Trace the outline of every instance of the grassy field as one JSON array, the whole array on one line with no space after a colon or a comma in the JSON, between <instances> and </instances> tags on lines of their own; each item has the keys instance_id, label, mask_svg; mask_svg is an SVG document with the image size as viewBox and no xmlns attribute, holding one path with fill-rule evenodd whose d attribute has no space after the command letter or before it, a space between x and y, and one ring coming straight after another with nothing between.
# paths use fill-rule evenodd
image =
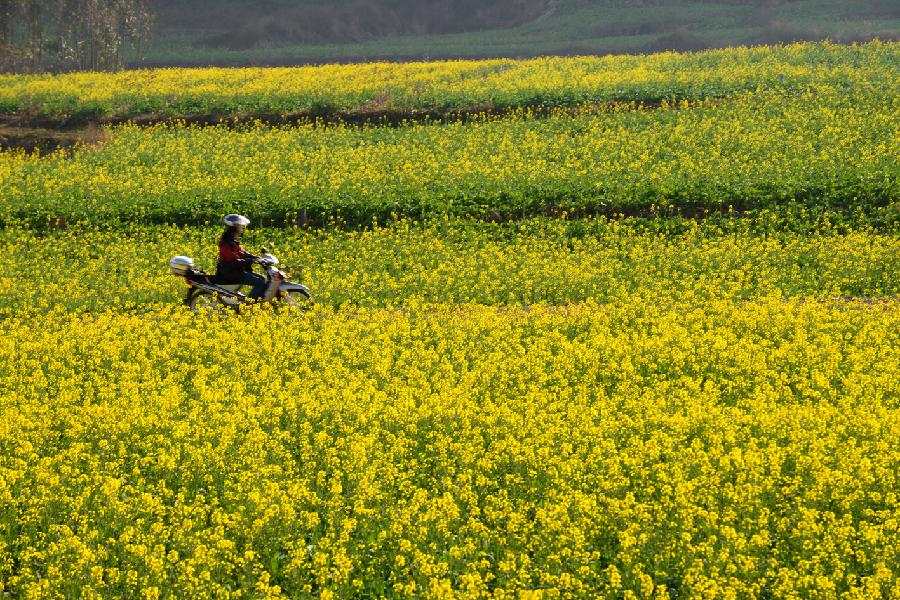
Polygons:
<instances>
[{"instance_id":1,"label":"grassy field","mask_svg":"<svg viewBox=\"0 0 900 600\"><path fill-rule=\"evenodd\" d=\"M102 115L185 114L189 107L234 116L302 111L313 88L283 85L306 72L345 115L366 104L368 72L392 72L393 103L407 111L435 106L473 107L491 98L509 113L385 124L125 124L95 131L92 144L48 154L0 151L0 528L0 596L29 598L851 598L896 598L900 592L900 496L900 243L896 43L845 47L819 45L635 58L324 68L320 70L216 72L217 82L202 81L184 69L141 98L126 88L132 74L5 79L7 117L30 101L37 115L57 119L90 106ZM248 249L270 248L293 278L310 286L316 302L306 310L250 306L240 314L193 315L181 303L186 284L167 270L171 255L189 255L212 271L222 212L245 211L254 222L242 240ZM509 65L491 75L473 73L478 64ZM228 89L229 77L245 77L244 88Z\"/></svg>"},{"instance_id":2,"label":"grassy field","mask_svg":"<svg viewBox=\"0 0 900 600\"><path fill-rule=\"evenodd\" d=\"M892 2L818 0L765 3L667 0L648 7L641 3L611 0L549 2L524 23L510 22L511 26L454 33L422 33L392 34L389 26L383 32L359 33L334 42L309 40L301 43L271 37L271 30L285 27L278 19L278 8L302 6L304 2L280 2L262 9L253 5L230 3L227 8L196 0L169 4L160 11L156 39L141 62L134 65L281 65L350 60L516 57L649 52L829 39L843 41L877 38L895 39L900 31L900 13ZM325 31L338 30L356 15L351 12L320 28ZM293 11L284 16L302 25L304 17ZM403 28L403 11L394 18L394 28ZM216 25L226 13L232 17L229 26Z\"/></svg>"}]
</instances>

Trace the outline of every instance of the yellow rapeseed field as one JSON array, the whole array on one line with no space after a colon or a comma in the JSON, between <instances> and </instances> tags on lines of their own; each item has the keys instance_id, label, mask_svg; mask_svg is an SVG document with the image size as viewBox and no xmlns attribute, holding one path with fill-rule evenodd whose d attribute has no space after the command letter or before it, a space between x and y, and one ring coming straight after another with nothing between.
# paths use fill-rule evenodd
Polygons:
<instances>
[{"instance_id":1,"label":"yellow rapeseed field","mask_svg":"<svg viewBox=\"0 0 900 600\"><path fill-rule=\"evenodd\" d=\"M898 482L900 423L900 254L896 235L871 231L791 233L778 226L740 219L717 226L685 221L679 233L665 233L658 222L536 220L499 226L461 222L405 223L364 232L250 231L247 244L269 244L318 295L313 311L290 313L252 310L240 317L195 319L177 303L184 286L164 271L171 253L188 252L208 264L216 230L164 227L43 234L6 230L0 237L6 261L0 268L0 583L13 597L278 598L671 598L898 598Z\"/></svg>"},{"instance_id":2,"label":"yellow rapeseed field","mask_svg":"<svg viewBox=\"0 0 900 600\"><path fill-rule=\"evenodd\" d=\"M819 44L650 56L362 65L288 69L174 70L54 76L0 76L0 115L63 122L138 115L247 115L400 110L505 109L465 121L402 122L393 127L315 122L292 127L247 123L213 127L120 125L102 134L96 144L48 154L0 153L0 598L551 599L900 600L900 139L897 42L846 46ZM211 272L222 213L246 212L253 222L242 241L251 252L268 247L315 296L307 310L257 306L235 313L193 315L181 302L187 286L166 268L170 256L187 254Z\"/></svg>"},{"instance_id":3,"label":"yellow rapeseed field","mask_svg":"<svg viewBox=\"0 0 900 600\"><path fill-rule=\"evenodd\" d=\"M450 220L421 224L408 221L362 231L279 229L250 229L243 241L252 252L264 246L275 252L291 275L312 287L318 302L338 309L344 305L377 308L401 306L408 302L500 305L563 304L592 300L603 303L662 302L691 299L700 304L712 299L750 300L773 294L828 300L840 297L878 299L900 296L900 240L893 231L879 232L837 222L824 229L831 215L796 215L797 222L777 221L775 213L755 218L670 222L594 219L590 220L530 219L502 225ZM0 230L0 319L28 314L38 317L61 308L73 313L103 310L151 311L170 306L186 286L171 276L165 266L170 256L184 254L194 257L199 267L214 271L218 228L140 227L47 232L13 229ZM821 221L811 230L789 231L789 227L802 228L814 219Z\"/></svg>"},{"instance_id":4,"label":"yellow rapeseed field","mask_svg":"<svg viewBox=\"0 0 900 600\"><path fill-rule=\"evenodd\" d=\"M839 87L790 94L762 92L737 96L725 101L671 104L652 110L635 110L632 104L595 112L558 111L543 119L524 113L507 118L445 124L417 124L399 128L334 126L268 127L260 125L241 128L159 126L146 129L132 125L115 128L105 144L47 156L0 153L0 222L32 224L39 227L61 218L70 223L151 222L193 224L218 221L222 214L240 212L279 226L296 223L302 214L318 225L337 220L359 225L400 215L417 218L445 215L520 217L548 212L609 213L665 207L705 209L772 207L795 200L809 205L881 207L900 196L900 145L897 118L900 100L887 89L873 86L849 91Z\"/></svg>"},{"instance_id":5,"label":"yellow rapeseed field","mask_svg":"<svg viewBox=\"0 0 900 600\"><path fill-rule=\"evenodd\" d=\"M824 302L773 296L750 301L600 304L590 301L559 307L408 304L396 309L318 309L298 315L259 314L198 323L178 308L145 314L49 312L41 321L7 319L0 342L2 462L0 466L0 582L15 597L523 597L569 597L686 598L898 598L898 466L900 462L900 315L896 303Z\"/></svg>"}]
</instances>

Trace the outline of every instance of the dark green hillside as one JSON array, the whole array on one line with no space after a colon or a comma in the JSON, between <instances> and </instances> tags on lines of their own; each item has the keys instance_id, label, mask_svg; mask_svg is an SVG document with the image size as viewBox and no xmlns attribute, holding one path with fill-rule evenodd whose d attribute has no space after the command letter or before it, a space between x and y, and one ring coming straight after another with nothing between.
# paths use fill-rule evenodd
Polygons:
<instances>
[{"instance_id":1,"label":"dark green hillside","mask_svg":"<svg viewBox=\"0 0 900 600\"><path fill-rule=\"evenodd\" d=\"M674 49L680 50L826 39L845 41L900 37L900 3L893 0L858 1L848 0L502 0L491 2L464 0L154 0L157 19L155 42L139 65L272 64L378 59L481 57L640 52Z\"/></svg>"},{"instance_id":2,"label":"dark green hillside","mask_svg":"<svg viewBox=\"0 0 900 600\"><path fill-rule=\"evenodd\" d=\"M502 0L498 2L485 2L477 0L456 0L412 2L408 0L274 0L239 1L190 0L186 2L173 0L156 0L156 12L161 31L193 31L198 34L197 43L202 46L241 49L260 44L285 43L296 44L331 43L350 43L401 35L422 35L455 33L516 26L535 20L547 11L549 3L545 0Z\"/></svg>"}]
</instances>

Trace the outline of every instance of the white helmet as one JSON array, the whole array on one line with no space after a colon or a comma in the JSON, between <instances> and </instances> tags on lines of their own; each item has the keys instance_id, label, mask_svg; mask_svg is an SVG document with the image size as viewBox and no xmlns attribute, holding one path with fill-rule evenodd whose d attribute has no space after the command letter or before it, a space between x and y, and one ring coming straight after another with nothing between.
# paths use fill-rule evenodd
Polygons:
<instances>
[{"instance_id":1,"label":"white helmet","mask_svg":"<svg viewBox=\"0 0 900 600\"><path fill-rule=\"evenodd\" d=\"M245 226L249 225L250 221L247 217L237 214L229 214L224 217L223 221L226 226Z\"/></svg>"}]
</instances>

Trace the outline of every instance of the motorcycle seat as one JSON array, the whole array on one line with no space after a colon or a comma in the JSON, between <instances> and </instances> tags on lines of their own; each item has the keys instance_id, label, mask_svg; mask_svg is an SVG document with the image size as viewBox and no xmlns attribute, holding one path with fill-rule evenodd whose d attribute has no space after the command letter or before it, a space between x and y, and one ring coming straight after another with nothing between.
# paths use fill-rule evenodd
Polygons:
<instances>
[{"instance_id":1,"label":"motorcycle seat","mask_svg":"<svg viewBox=\"0 0 900 600\"><path fill-rule=\"evenodd\" d=\"M240 288L242 284L231 281L222 281L223 278L216 274L211 275L199 270L193 270L184 275L190 282L196 285L214 286L232 292Z\"/></svg>"},{"instance_id":2,"label":"motorcycle seat","mask_svg":"<svg viewBox=\"0 0 900 600\"><path fill-rule=\"evenodd\" d=\"M216 275L211 275L199 270L193 270L188 272L185 276L190 282L207 285L219 285Z\"/></svg>"}]
</instances>

